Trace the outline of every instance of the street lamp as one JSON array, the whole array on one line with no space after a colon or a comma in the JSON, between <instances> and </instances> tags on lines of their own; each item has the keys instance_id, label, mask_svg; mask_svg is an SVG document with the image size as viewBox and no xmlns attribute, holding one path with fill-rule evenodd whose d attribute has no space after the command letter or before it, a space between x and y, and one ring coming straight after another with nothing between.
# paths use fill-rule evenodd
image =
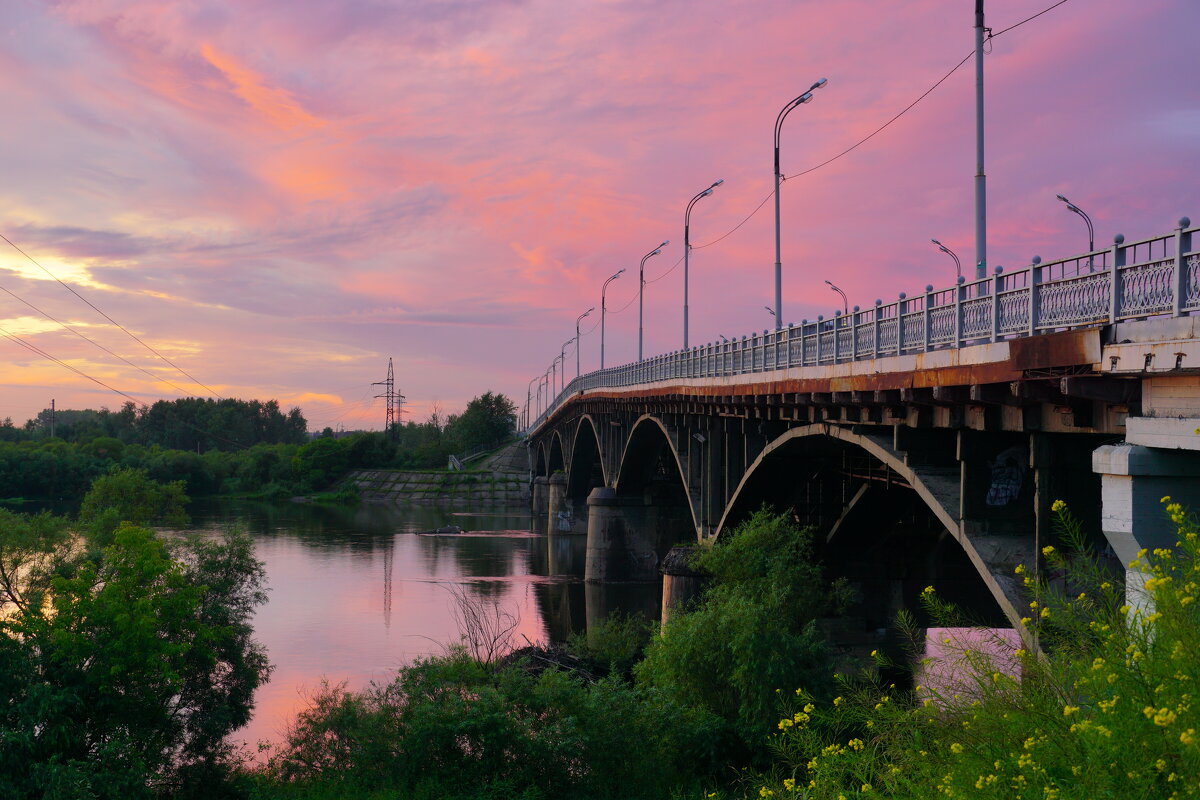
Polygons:
<instances>
[{"instance_id":1,"label":"street lamp","mask_svg":"<svg viewBox=\"0 0 1200 800\"><path fill-rule=\"evenodd\" d=\"M580 358L579 354L581 349L580 344L580 321L591 313L595 307L591 307L577 318L576 323L576 335L575 339L576 343L577 369L577 378L579 377L580 371Z\"/></svg>"},{"instance_id":2,"label":"street lamp","mask_svg":"<svg viewBox=\"0 0 1200 800\"><path fill-rule=\"evenodd\" d=\"M685 213L684 265L683 279L684 283L683 308L683 349L688 349L688 329L689 309L688 302L690 238L689 234L690 216L693 205L700 199L712 194L714 189L724 183L723 179L719 179L704 190L696 195L689 201Z\"/></svg>"},{"instance_id":3,"label":"street lamp","mask_svg":"<svg viewBox=\"0 0 1200 800\"><path fill-rule=\"evenodd\" d=\"M560 376L560 393L565 390L565 348L575 340L573 338L567 340L562 346L560 353L560 361L562 368L562 373Z\"/></svg>"},{"instance_id":4,"label":"street lamp","mask_svg":"<svg viewBox=\"0 0 1200 800\"><path fill-rule=\"evenodd\" d=\"M777 315L774 309L764 305L764 309L773 317L777 318Z\"/></svg>"},{"instance_id":5,"label":"street lamp","mask_svg":"<svg viewBox=\"0 0 1200 800\"><path fill-rule=\"evenodd\" d=\"M604 348L606 307L605 294L607 286L622 274L626 270L623 268L606 280L602 286L602 298L601 331L600 368L604 369Z\"/></svg>"},{"instance_id":6,"label":"street lamp","mask_svg":"<svg viewBox=\"0 0 1200 800\"><path fill-rule=\"evenodd\" d=\"M1055 197L1067 205L1068 209L1082 217L1086 224L1089 232L1089 240L1088 253L1094 252L1094 231L1093 224L1089 216L1077 206L1069 201L1063 194L1057 194ZM1089 259L1089 266L1093 263L1089 257Z\"/></svg>"},{"instance_id":7,"label":"street lamp","mask_svg":"<svg viewBox=\"0 0 1200 800\"><path fill-rule=\"evenodd\" d=\"M651 257L660 254L662 248L669 244L669 240L666 240L655 249L642 258L639 267L639 328L638 351L638 360L641 361L643 357L643 298L645 282L644 273L644 264Z\"/></svg>"},{"instance_id":8,"label":"street lamp","mask_svg":"<svg viewBox=\"0 0 1200 800\"><path fill-rule=\"evenodd\" d=\"M849 313L848 299L844 291L828 280L823 281L834 291L842 297L844 306L844 312L847 316Z\"/></svg>"},{"instance_id":9,"label":"street lamp","mask_svg":"<svg viewBox=\"0 0 1200 800\"><path fill-rule=\"evenodd\" d=\"M533 382L539 379L539 376L536 376L530 380L527 387L527 398L525 414L525 428L528 428L531 421L530 413L531 409L530 405L533 394L532 390Z\"/></svg>"},{"instance_id":10,"label":"street lamp","mask_svg":"<svg viewBox=\"0 0 1200 800\"><path fill-rule=\"evenodd\" d=\"M784 106L777 117L774 130L775 212L775 248L776 252L775 269L775 304L774 313L776 329L781 327L782 310L781 305L781 263L780 240L780 197L779 190L782 179L780 168L780 141L782 125L787 115L798 106L810 102L813 97L813 91L824 86L828 82L825 77L812 84L807 91Z\"/></svg>"},{"instance_id":11,"label":"street lamp","mask_svg":"<svg viewBox=\"0 0 1200 800\"><path fill-rule=\"evenodd\" d=\"M956 267L956 279L961 279L961 263L959 257L952 251L936 239L931 239L931 242L938 246L941 251L947 254L954 260Z\"/></svg>"}]
</instances>

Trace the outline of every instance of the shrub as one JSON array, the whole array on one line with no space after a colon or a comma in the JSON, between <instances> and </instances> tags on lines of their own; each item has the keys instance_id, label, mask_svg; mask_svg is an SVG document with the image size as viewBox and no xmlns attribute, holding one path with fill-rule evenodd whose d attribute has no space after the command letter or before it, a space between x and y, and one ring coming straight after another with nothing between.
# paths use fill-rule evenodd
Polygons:
<instances>
[{"instance_id":1,"label":"shrub","mask_svg":"<svg viewBox=\"0 0 1200 800\"><path fill-rule=\"evenodd\" d=\"M786 517L763 509L698 557L698 566L714 576L697 607L671 619L662 635L651 641L645 660L634 669L639 681L671 697L679 705L700 708L725 720L737 751L730 754L736 764L762 756L778 703L778 692L800 685L820 695L831 685L828 647L815 619L839 608L848 591L839 584L831 588L813 559L810 534Z\"/></svg>"},{"instance_id":2,"label":"shrub","mask_svg":"<svg viewBox=\"0 0 1200 800\"><path fill-rule=\"evenodd\" d=\"M1130 568L1146 570L1145 605L1131 609L1122 587L1087 548L1078 522L1060 501L1053 506L1067 551L1044 550L1054 580L1035 581L1019 566L1030 595L1030 614L1022 623L1028 639L1041 643L1041 653L1022 647L1011 654L1021 665L1017 677L1006 674L1001 659L976 651L963 654L974 667L952 695L922 688L911 694L887 688L859 689L824 705L799 692L788 715L778 722L776 768L760 787L762 796L828 798L881 795L890 797L1059 798L1200 797L1200 669L1194 645L1200 625L1200 552L1196 522L1173 503L1167 508L1180 533L1176 550L1143 551ZM924 595L931 614L946 611L931 589Z\"/></svg>"}]
</instances>

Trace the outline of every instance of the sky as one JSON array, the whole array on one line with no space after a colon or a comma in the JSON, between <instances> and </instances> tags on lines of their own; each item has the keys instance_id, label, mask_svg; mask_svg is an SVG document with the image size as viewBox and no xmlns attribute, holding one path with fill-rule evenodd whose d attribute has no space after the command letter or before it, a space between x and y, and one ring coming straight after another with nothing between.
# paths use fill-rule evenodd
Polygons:
<instances>
[{"instance_id":1,"label":"sky","mask_svg":"<svg viewBox=\"0 0 1200 800\"><path fill-rule=\"evenodd\" d=\"M74 368L78 373L0 337L0 414L21 423L55 401L58 408L110 407L190 395L269 399L302 407L311 428L381 429L385 404L376 398L391 357L408 420L459 410L484 391L504 392L523 405L530 379L548 369L611 274L628 270L609 286L604 358L609 366L637 357L637 264L662 240L671 243L646 263L644 334L647 356L682 347L682 219L689 198L720 178L725 183L695 205L691 219L690 344L772 328L774 218L772 190L772 127L778 111L820 77L830 82L787 118L781 139L781 170L791 176L827 160L881 127L973 50L973 0L604 1L532 0L5 0L0 26L0 232L33 259L0 241L0 328ZM996 34L985 60L989 265L1018 266L1086 251L1085 223L1054 198L1062 192L1094 219L1098 246L1166 233L1185 215L1200 218L1200 52L1193 46L1200 12L1197 0L1070 0L1013 29L1057 0L988 0L987 23ZM784 319L795 323L841 306L827 279L861 306L954 281L954 263L928 241L937 237L970 265L974 260L974 65L970 60L900 119L847 155L785 183L781 192ZM598 367L599 308L581 322L580 369Z\"/></svg>"}]
</instances>

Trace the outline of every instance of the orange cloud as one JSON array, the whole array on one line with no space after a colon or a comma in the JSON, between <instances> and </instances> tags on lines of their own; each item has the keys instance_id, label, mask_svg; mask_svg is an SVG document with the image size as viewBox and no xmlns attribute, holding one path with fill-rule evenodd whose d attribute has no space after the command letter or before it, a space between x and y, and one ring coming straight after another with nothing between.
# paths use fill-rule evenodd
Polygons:
<instances>
[{"instance_id":1,"label":"orange cloud","mask_svg":"<svg viewBox=\"0 0 1200 800\"><path fill-rule=\"evenodd\" d=\"M306 111L286 90L265 85L263 77L239 64L232 57L217 51L211 44L205 43L201 45L201 55L231 83L234 93L250 106L259 112L263 119L280 130L289 131L320 128L327 123Z\"/></svg>"}]
</instances>

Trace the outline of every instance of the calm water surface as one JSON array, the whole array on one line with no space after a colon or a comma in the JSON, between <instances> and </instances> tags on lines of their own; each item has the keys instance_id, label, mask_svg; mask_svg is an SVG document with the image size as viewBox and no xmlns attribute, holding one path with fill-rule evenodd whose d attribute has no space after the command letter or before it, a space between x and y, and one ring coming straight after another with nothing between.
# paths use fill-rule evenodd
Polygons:
<instances>
[{"instance_id":1,"label":"calm water surface","mask_svg":"<svg viewBox=\"0 0 1200 800\"><path fill-rule=\"evenodd\" d=\"M529 514L504 508L473 511L368 505L352 509L287 503L273 504L229 501L192 507L194 529L216 531L238 524L251 533L267 574L269 601L258 610L254 622L256 638L267 648L274 670L270 682L258 690L254 720L234 737L250 743L281 741L283 731L323 679L361 688L371 681L390 681L397 668L421 656L440 653L459 640L451 588L458 587L519 617L515 643L560 641L616 607L657 615L658 588L654 585L599 587L582 584L586 537L535 532ZM469 533L436 535L419 532L456 524Z\"/></svg>"}]
</instances>

